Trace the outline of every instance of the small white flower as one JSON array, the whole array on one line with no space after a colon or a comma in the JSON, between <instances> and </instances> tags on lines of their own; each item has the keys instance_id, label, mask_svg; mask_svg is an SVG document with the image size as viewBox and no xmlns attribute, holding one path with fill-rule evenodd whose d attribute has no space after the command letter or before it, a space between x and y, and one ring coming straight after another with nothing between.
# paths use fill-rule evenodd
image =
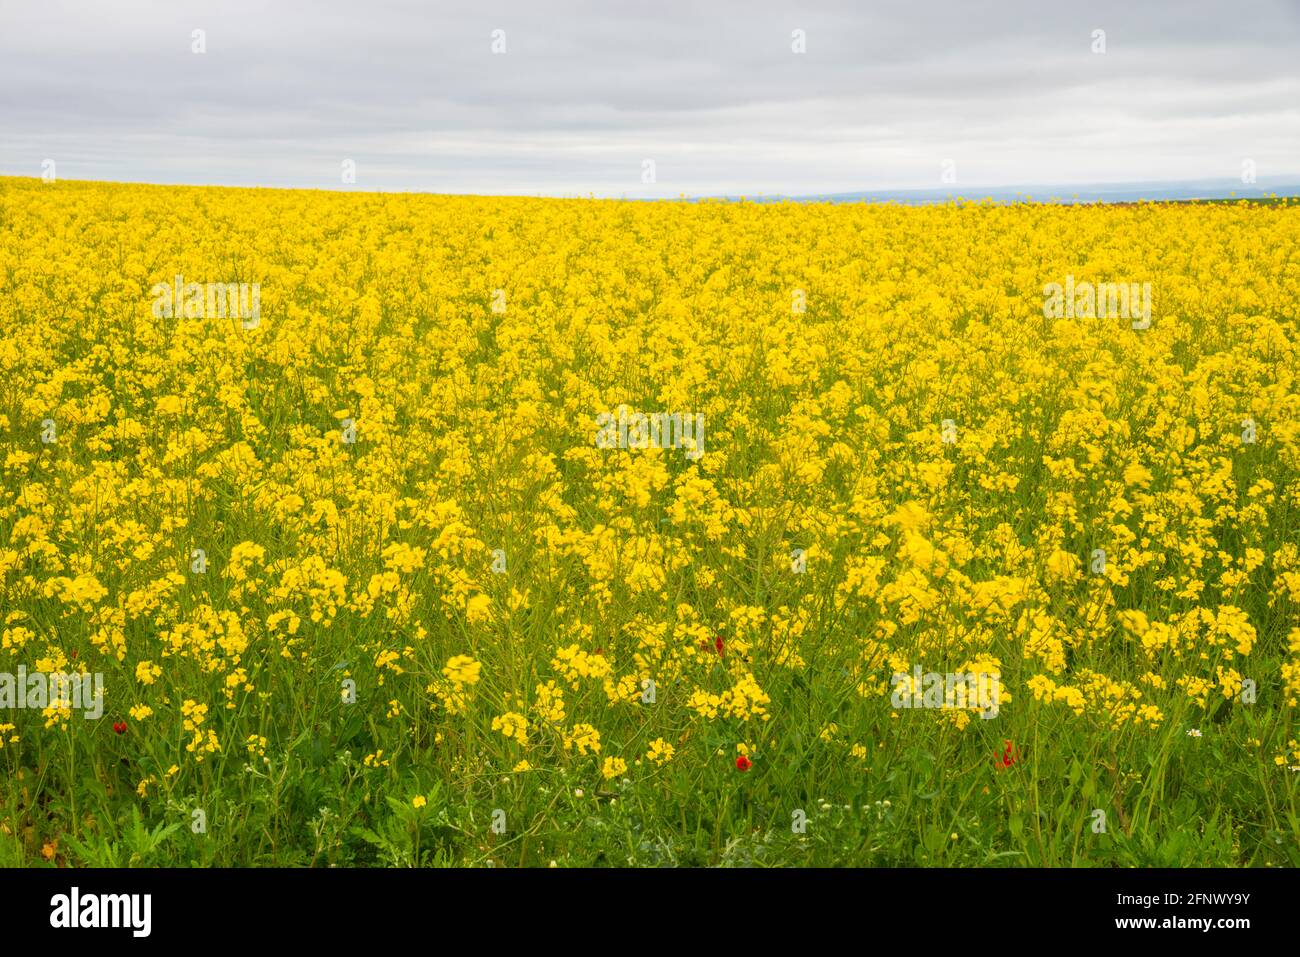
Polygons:
<instances>
[{"instance_id":1,"label":"small white flower","mask_svg":"<svg viewBox=\"0 0 1300 957\"><path fill-rule=\"evenodd\" d=\"M1200 730L1192 728L1187 731L1188 736L1196 737L1198 738L1202 736L1202 732Z\"/></svg>"}]
</instances>

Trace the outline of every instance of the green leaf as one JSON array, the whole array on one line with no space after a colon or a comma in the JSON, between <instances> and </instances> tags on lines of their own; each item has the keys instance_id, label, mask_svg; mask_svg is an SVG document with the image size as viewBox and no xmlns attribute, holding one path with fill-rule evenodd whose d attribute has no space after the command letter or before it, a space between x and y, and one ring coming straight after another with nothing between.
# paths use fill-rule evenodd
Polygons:
<instances>
[{"instance_id":1,"label":"green leaf","mask_svg":"<svg viewBox=\"0 0 1300 957\"><path fill-rule=\"evenodd\" d=\"M1023 834L1024 824L1023 817L1018 813L1011 815L1008 822L1009 831L1014 839L1019 840Z\"/></svg>"}]
</instances>

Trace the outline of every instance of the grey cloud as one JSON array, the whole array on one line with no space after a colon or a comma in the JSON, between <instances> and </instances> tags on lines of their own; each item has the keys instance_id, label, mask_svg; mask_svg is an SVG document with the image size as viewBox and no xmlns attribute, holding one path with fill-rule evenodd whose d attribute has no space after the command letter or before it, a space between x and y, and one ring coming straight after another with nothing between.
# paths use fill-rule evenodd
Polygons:
<instances>
[{"instance_id":1,"label":"grey cloud","mask_svg":"<svg viewBox=\"0 0 1300 957\"><path fill-rule=\"evenodd\" d=\"M43 157L56 158L61 177L342 188L337 170L343 157L357 160L359 188L486 192L664 196L749 192L803 192L936 186L942 160L956 161L960 182L978 185L1231 176L1249 156L1263 175L1300 173L1299 5L1275 0L1065 4L1018 2L840 3L716 2L594 3L237 2L203 3L129 0L105 6L46 0L0 12L0 173L37 176ZM644 157L656 160L659 182L645 187L639 178ZM190 30L206 30L207 54L190 53ZM1107 54L1090 53L1091 32L1106 30ZM493 29L506 31L507 54L489 52ZM790 52L793 29L807 31L807 54Z\"/></svg>"}]
</instances>

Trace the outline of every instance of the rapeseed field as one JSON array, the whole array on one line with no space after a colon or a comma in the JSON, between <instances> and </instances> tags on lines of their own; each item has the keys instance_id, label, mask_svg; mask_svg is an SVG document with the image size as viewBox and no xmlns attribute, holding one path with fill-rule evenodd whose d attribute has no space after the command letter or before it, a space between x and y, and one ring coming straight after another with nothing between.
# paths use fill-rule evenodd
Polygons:
<instances>
[{"instance_id":1,"label":"rapeseed field","mask_svg":"<svg viewBox=\"0 0 1300 957\"><path fill-rule=\"evenodd\" d=\"M0 178L0 865L301 866L863 865L1300 866L1300 327L1300 209L1296 202L1095 206L961 202L938 205L609 201L143 186Z\"/></svg>"}]
</instances>

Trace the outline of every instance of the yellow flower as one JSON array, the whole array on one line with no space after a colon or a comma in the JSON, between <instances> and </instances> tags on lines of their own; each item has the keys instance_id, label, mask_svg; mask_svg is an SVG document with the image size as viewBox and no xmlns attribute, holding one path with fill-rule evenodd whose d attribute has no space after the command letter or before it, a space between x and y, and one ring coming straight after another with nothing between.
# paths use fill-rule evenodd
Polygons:
<instances>
[{"instance_id":1,"label":"yellow flower","mask_svg":"<svg viewBox=\"0 0 1300 957\"><path fill-rule=\"evenodd\" d=\"M147 685L151 685L162 673L161 668L149 661L139 661L135 668L135 675L138 682Z\"/></svg>"},{"instance_id":2,"label":"yellow flower","mask_svg":"<svg viewBox=\"0 0 1300 957\"><path fill-rule=\"evenodd\" d=\"M492 730L498 731L508 738L512 738L522 745L527 745L527 720L523 715L513 712L507 712L502 715L493 718L491 724Z\"/></svg>"},{"instance_id":3,"label":"yellow flower","mask_svg":"<svg viewBox=\"0 0 1300 957\"><path fill-rule=\"evenodd\" d=\"M450 659L441 673L457 687L477 684L480 678L481 664L472 657L465 655L457 655Z\"/></svg>"},{"instance_id":4,"label":"yellow flower","mask_svg":"<svg viewBox=\"0 0 1300 957\"><path fill-rule=\"evenodd\" d=\"M166 395L159 398L155 404L155 410L156 414L167 416L179 415L183 408L183 404L181 398L176 395Z\"/></svg>"},{"instance_id":5,"label":"yellow flower","mask_svg":"<svg viewBox=\"0 0 1300 957\"><path fill-rule=\"evenodd\" d=\"M650 743L646 756L650 760L656 764L663 765L671 761L675 753L674 746L660 737Z\"/></svg>"},{"instance_id":6,"label":"yellow flower","mask_svg":"<svg viewBox=\"0 0 1300 957\"><path fill-rule=\"evenodd\" d=\"M470 598L466 605L466 617L470 624L479 624L489 619L492 600L490 596L483 594L477 594Z\"/></svg>"},{"instance_id":7,"label":"yellow flower","mask_svg":"<svg viewBox=\"0 0 1300 957\"><path fill-rule=\"evenodd\" d=\"M564 733L563 742L565 750L576 749L580 755L585 754L589 751L598 755L601 750L601 741L599 732L590 724L580 723L574 725L571 731Z\"/></svg>"}]
</instances>

